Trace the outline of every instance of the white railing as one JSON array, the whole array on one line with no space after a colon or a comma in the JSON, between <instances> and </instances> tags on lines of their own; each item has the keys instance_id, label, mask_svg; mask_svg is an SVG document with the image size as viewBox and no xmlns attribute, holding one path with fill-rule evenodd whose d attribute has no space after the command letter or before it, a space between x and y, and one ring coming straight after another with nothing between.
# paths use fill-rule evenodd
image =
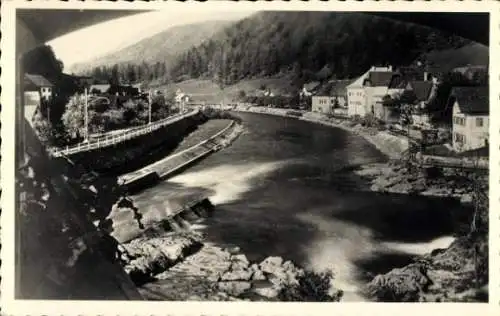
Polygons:
<instances>
[{"instance_id":1,"label":"white railing","mask_svg":"<svg viewBox=\"0 0 500 316\"><path fill-rule=\"evenodd\" d=\"M120 143L133 138L150 133L167 125L174 123L183 119L197 114L200 111L196 109L184 113L180 113L155 122L150 124L132 128L121 133L97 138L85 143L79 143L76 145L62 149L56 149L51 151L50 154L55 157L66 156L81 152L105 147Z\"/></svg>"}]
</instances>

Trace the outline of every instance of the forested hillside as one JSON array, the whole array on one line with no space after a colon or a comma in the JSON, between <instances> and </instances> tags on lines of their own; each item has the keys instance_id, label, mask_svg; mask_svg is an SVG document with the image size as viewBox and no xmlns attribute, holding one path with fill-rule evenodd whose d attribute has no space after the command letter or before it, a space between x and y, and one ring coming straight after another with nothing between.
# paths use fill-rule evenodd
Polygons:
<instances>
[{"instance_id":1,"label":"forested hillside","mask_svg":"<svg viewBox=\"0 0 500 316\"><path fill-rule=\"evenodd\" d=\"M107 81L111 75L111 71L115 71L121 80L134 81L139 79L144 80L150 80L162 78L166 75L167 70L176 57L190 48L201 43L205 40L211 37L230 23L229 21L207 21L205 22L171 27L164 31L133 44L110 54L104 56L92 61L75 65L71 67L70 72L79 73L91 74L101 81Z\"/></svg>"},{"instance_id":2,"label":"forested hillside","mask_svg":"<svg viewBox=\"0 0 500 316\"><path fill-rule=\"evenodd\" d=\"M420 58L446 69L469 64L488 64L488 51L486 47L454 35L426 27L361 13L313 12L261 12L237 22L210 22L171 29L138 43L107 58L107 66L96 67L85 72L100 81L146 82L155 86L192 79L209 79L223 86L232 85L244 79L270 77L280 74L290 74L290 86L295 88L308 81L336 78L340 79L358 76L372 65L390 64L396 66L409 64Z\"/></svg>"},{"instance_id":3,"label":"forested hillside","mask_svg":"<svg viewBox=\"0 0 500 316\"><path fill-rule=\"evenodd\" d=\"M373 64L387 64L400 65L410 63L425 52L462 47L470 42L465 39L428 28L412 24L399 22L366 14L352 13L309 12L262 12L236 23L220 32L211 39L189 50L180 57L171 71L172 78L179 80L199 77L214 78L221 84L231 84L245 78L259 77L273 75L280 72L293 71L298 81L308 80L314 77L326 77L334 75L338 78L357 76Z\"/></svg>"}]
</instances>

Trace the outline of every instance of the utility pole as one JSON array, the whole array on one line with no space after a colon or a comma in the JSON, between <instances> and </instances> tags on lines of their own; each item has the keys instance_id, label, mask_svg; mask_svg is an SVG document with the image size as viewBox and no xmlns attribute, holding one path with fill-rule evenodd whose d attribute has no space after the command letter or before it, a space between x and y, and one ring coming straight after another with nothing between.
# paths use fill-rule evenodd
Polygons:
<instances>
[{"instance_id":1,"label":"utility pole","mask_svg":"<svg viewBox=\"0 0 500 316\"><path fill-rule=\"evenodd\" d=\"M84 107L85 105L84 112L85 112L84 115L85 133L85 142L87 142L89 138L89 127L88 106L88 95L87 88L85 88L84 93Z\"/></svg>"},{"instance_id":2,"label":"utility pole","mask_svg":"<svg viewBox=\"0 0 500 316\"><path fill-rule=\"evenodd\" d=\"M149 120L149 124L151 124L151 110L152 98L152 94L151 89L149 89L148 96L149 105L148 114Z\"/></svg>"}]
</instances>

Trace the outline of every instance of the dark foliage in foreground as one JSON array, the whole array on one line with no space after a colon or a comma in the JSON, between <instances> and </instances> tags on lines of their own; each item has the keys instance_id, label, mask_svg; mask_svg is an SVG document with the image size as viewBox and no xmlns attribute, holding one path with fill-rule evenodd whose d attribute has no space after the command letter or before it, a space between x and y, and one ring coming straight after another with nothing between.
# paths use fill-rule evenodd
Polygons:
<instances>
[{"instance_id":1,"label":"dark foliage in foreground","mask_svg":"<svg viewBox=\"0 0 500 316\"><path fill-rule=\"evenodd\" d=\"M281 301L291 301L314 302L339 302L343 295L342 290L331 291L331 281L333 276L331 272L326 272L318 273L310 271L305 271L298 279L298 284L288 287L284 287L279 293L277 298Z\"/></svg>"}]
</instances>

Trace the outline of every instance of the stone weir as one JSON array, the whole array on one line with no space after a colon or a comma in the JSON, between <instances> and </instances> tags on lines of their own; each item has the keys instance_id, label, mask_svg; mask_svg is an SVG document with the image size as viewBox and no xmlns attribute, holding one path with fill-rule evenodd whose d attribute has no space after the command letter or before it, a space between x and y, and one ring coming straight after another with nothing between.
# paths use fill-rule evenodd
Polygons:
<instances>
[{"instance_id":1,"label":"stone weir","mask_svg":"<svg viewBox=\"0 0 500 316\"><path fill-rule=\"evenodd\" d=\"M112 220L113 226L112 236L122 244L141 237L152 237L170 232L174 232L179 233L190 229L192 223L201 219L212 216L214 211L214 207L208 198L198 192L190 192L172 187L172 193L161 203L156 205L152 208L141 210L142 215L140 221L141 225L138 225L138 221L133 209L125 207L116 208L109 214L108 218Z\"/></svg>"},{"instance_id":2,"label":"stone weir","mask_svg":"<svg viewBox=\"0 0 500 316\"><path fill-rule=\"evenodd\" d=\"M136 170L157 161L172 152L185 137L196 129L198 125L205 123L209 118L200 112L194 115L186 117L171 124L148 133L111 146L78 153L71 155L71 159L75 165L82 165L87 169L111 176L115 176Z\"/></svg>"},{"instance_id":3,"label":"stone weir","mask_svg":"<svg viewBox=\"0 0 500 316\"><path fill-rule=\"evenodd\" d=\"M118 178L118 182L130 193L135 193L146 187L151 185L162 179L174 176L184 170L192 164L201 159L219 150L228 145L238 136L241 131L241 125L232 120L224 129L207 139L185 150L169 156L143 168L123 175Z\"/></svg>"}]
</instances>

